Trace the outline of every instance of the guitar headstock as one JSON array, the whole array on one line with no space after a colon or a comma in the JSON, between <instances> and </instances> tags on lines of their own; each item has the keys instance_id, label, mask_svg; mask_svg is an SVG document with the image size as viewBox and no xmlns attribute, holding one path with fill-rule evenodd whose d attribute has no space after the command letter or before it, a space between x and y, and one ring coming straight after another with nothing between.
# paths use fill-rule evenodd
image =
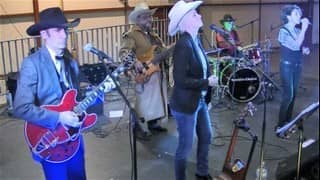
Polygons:
<instances>
[{"instance_id":1,"label":"guitar headstock","mask_svg":"<svg viewBox=\"0 0 320 180\"><path fill-rule=\"evenodd\" d=\"M122 54L121 58L120 58L124 65L124 67L128 68L126 69L131 69L135 63L137 59L136 55L135 54L132 50L128 50L127 52L122 53Z\"/></svg>"}]
</instances>

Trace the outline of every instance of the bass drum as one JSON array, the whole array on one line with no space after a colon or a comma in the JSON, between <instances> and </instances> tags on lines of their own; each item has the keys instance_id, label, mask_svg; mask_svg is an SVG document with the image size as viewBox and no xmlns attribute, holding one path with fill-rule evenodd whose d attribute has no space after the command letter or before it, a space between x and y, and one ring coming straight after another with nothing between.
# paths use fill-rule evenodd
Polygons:
<instances>
[{"instance_id":1,"label":"bass drum","mask_svg":"<svg viewBox=\"0 0 320 180\"><path fill-rule=\"evenodd\" d=\"M233 99L238 102L248 102L252 100L259 94L261 86L260 81L260 77L255 71L250 68L236 68L231 64L230 64L223 69L220 75L220 83L226 86L227 88L227 92L231 97Z\"/></svg>"}]
</instances>

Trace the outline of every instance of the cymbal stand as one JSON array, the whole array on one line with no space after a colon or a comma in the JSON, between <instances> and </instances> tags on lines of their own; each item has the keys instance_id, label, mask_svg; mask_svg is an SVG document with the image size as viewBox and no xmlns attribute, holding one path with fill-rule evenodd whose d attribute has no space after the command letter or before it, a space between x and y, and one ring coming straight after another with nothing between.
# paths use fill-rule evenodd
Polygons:
<instances>
[{"instance_id":1,"label":"cymbal stand","mask_svg":"<svg viewBox=\"0 0 320 180\"><path fill-rule=\"evenodd\" d=\"M263 78L261 83L263 87L262 89L266 91L263 96L263 101L258 104L260 104L264 102L264 100L272 100L273 98L272 90L273 90L274 86L276 90L281 90L280 86L270 77L270 73L271 69L270 64L270 55L271 43L269 38L268 40L267 38L265 48L264 46L265 51L262 56L263 60L263 68L261 68L257 66L256 68L258 71L258 72L262 74Z\"/></svg>"},{"instance_id":2,"label":"cymbal stand","mask_svg":"<svg viewBox=\"0 0 320 180\"><path fill-rule=\"evenodd\" d=\"M235 59L234 65L233 63L232 68L232 73L236 72L238 65L240 65L239 62L240 64L240 60L238 58L238 52L236 48L233 58ZM231 91L231 93L229 88L229 90L230 96L233 96L235 91L235 83L232 83ZM231 104L228 108L228 109L233 110L234 110L235 100L231 97Z\"/></svg>"},{"instance_id":3,"label":"cymbal stand","mask_svg":"<svg viewBox=\"0 0 320 180\"><path fill-rule=\"evenodd\" d=\"M216 107L214 108L220 108L222 107L218 105L222 105L224 103L221 101L224 97L224 95L226 91L227 86L226 86L222 84L218 84L217 88L216 86L215 89L215 93L214 97L217 97L217 103L212 105ZM215 62L214 72L212 73L214 74L218 77L218 81L220 82L220 78L223 78L221 77L220 66L220 56L221 52L219 50L218 55L218 60L219 61Z\"/></svg>"},{"instance_id":4,"label":"cymbal stand","mask_svg":"<svg viewBox=\"0 0 320 180\"><path fill-rule=\"evenodd\" d=\"M217 97L218 102L215 104L212 105L216 108L223 108L221 107L225 104L223 104L222 100L224 97L228 87L227 85L223 85L222 83L220 84L218 84L218 85L215 90L215 97ZM216 70L215 74L218 78L219 83L221 82L222 82L222 75L220 71L220 58L221 53L219 50L218 54L218 58L219 60L218 60L219 62L216 63L215 72ZM229 109L233 109L228 106L227 107Z\"/></svg>"}]
</instances>

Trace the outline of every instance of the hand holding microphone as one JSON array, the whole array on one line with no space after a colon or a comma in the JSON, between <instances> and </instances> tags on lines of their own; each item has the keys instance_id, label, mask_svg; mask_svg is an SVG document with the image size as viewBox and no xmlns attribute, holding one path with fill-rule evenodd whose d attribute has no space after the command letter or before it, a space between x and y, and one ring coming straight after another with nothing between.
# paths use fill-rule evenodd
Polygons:
<instances>
[{"instance_id":1,"label":"hand holding microphone","mask_svg":"<svg viewBox=\"0 0 320 180\"><path fill-rule=\"evenodd\" d=\"M310 24L311 26L310 20L309 22L308 18L302 18L300 22L301 22L302 26L301 25L302 30L306 30L307 29Z\"/></svg>"}]
</instances>

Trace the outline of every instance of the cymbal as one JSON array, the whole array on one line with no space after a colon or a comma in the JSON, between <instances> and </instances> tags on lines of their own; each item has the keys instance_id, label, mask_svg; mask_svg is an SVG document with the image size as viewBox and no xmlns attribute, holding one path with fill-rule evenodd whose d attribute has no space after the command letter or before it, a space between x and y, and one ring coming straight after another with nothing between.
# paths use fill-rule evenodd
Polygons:
<instances>
[{"instance_id":1,"label":"cymbal","mask_svg":"<svg viewBox=\"0 0 320 180\"><path fill-rule=\"evenodd\" d=\"M224 62L236 60L244 60L244 58L240 57L227 56L223 56L217 59L221 62Z\"/></svg>"},{"instance_id":2,"label":"cymbal","mask_svg":"<svg viewBox=\"0 0 320 180\"><path fill-rule=\"evenodd\" d=\"M271 49L263 49L262 48L261 53L270 53L274 51Z\"/></svg>"},{"instance_id":3,"label":"cymbal","mask_svg":"<svg viewBox=\"0 0 320 180\"><path fill-rule=\"evenodd\" d=\"M224 50L226 48L218 48L214 49L210 49L206 51L205 52L206 55L211 54L219 53L220 52Z\"/></svg>"},{"instance_id":4,"label":"cymbal","mask_svg":"<svg viewBox=\"0 0 320 180\"><path fill-rule=\"evenodd\" d=\"M245 46L240 47L242 46L237 47L238 50L243 51L241 50L245 50L255 47L259 46L258 45L258 43L252 43L254 44L250 44Z\"/></svg>"}]
</instances>

